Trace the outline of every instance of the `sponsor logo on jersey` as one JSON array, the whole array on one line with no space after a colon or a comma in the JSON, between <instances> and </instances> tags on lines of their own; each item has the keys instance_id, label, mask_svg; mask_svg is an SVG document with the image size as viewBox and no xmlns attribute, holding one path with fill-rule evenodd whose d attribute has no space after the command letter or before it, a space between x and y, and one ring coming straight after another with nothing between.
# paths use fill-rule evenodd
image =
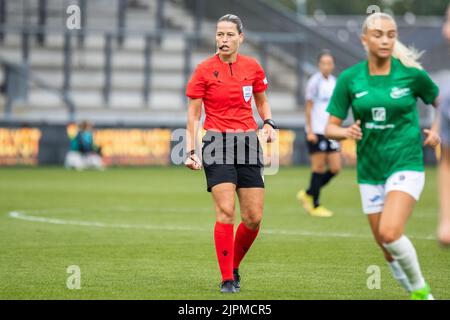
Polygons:
<instances>
[{"instance_id":1,"label":"sponsor logo on jersey","mask_svg":"<svg viewBox=\"0 0 450 320\"><path fill-rule=\"evenodd\" d=\"M362 91L364 92L356 93L355 95L356 99L359 99L369 94L369 92L367 91Z\"/></svg>"},{"instance_id":2,"label":"sponsor logo on jersey","mask_svg":"<svg viewBox=\"0 0 450 320\"><path fill-rule=\"evenodd\" d=\"M382 107L378 107L380 108L372 108L372 116L374 121L381 122L386 120L386 109Z\"/></svg>"},{"instance_id":3,"label":"sponsor logo on jersey","mask_svg":"<svg viewBox=\"0 0 450 320\"><path fill-rule=\"evenodd\" d=\"M411 89L409 88L401 88L395 87L391 89L390 97L393 99L399 99L404 97L410 95L411 91Z\"/></svg>"},{"instance_id":4,"label":"sponsor logo on jersey","mask_svg":"<svg viewBox=\"0 0 450 320\"><path fill-rule=\"evenodd\" d=\"M380 130L393 129L395 128L395 126L394 124L380 125L375 124L375 123L370 122L365 124L365 128L368 129Z\"/></svg>"},{"instance_id":5,"label":"sponsor logo on jersey","mask_svg":"<svg viewBox=\"0 0 450 320\"><path fill-rule=\"evenodd\" d=\"M253 86L243 86L243 92L244 100L248 103L251 98L253 93Z\"/></svg>"}]
</instances>

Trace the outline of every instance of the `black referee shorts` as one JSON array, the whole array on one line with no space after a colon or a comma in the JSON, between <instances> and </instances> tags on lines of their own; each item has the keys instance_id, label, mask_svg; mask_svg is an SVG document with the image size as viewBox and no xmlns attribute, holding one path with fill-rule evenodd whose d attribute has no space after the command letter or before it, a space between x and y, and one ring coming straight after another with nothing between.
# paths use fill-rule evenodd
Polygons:
<instances>
[{"instance_id":1,"label":"black referee shorts","mask_svg":"<svg viewBox=\"0 0 450 320\"><path fill-rule=\"evenodd\" d=\"M224 183L231 183L236 185L237 189L242 188L264 188L264 183L263 172L264 168L263 161L263 152L257 136L256 132L236 133L223 133L208 131L203 138L202 156L202 160L207 182L207 189L209 193L214 186Z\"/></svg>"},{"instance_id":2,"label":"black referee shorts","mask_svg":"<svg viewBox=\"0 0 450 320\"><path fill-rule=\"evenodd\" d=\"M318 139L317 143L314 143L307 141L308 150L310 155L321 152L326 153L340 152L340 147L339 143L333 140L328 140L325 136L320 134L315 135L319 138Z\"/></svg>"}]
</instances>

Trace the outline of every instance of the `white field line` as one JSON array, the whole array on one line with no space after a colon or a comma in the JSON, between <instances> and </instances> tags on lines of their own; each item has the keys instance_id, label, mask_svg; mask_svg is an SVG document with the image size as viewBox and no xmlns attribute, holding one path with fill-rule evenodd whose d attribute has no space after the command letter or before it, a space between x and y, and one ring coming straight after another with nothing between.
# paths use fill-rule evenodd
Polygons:
<instances>
[{"instance_id":1,"label":"white field line","mask_svg":"<svg viewBox=\"0 0 450 320\"><path fill-rule=\"evenodd\" d=\"M60 225L70 225L87 227L104 228L127 229L163 230L168 231L208 232L212 231L210 229L187 226L165 225L132 224L112 224L101 222L92 221L70 220L43 217L30 215L23 212L13 211L8 213L9 217L16 219L28 221ZM271 235L303 236L330 238L328 237L338 238L362 238L366 239L373 237L369 234L366 235L349 233L323 232L315 232L303 230L293 230L271 229L263 229L260 233ZM436 238L432 236L410 236L410 238L421 240L436 240Z\"/></svg>"}]
</instances>

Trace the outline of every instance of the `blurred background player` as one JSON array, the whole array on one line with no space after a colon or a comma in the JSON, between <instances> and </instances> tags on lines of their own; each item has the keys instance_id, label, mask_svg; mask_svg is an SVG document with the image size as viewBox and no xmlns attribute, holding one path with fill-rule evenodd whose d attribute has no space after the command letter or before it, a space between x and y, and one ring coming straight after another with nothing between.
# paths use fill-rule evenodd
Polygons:
<instances>
[{"instance_id":1,"label":"blurred background player","mask_svg":"<svg viewBox=\"0 0 450 320\"><path fill-rule=\"evenodd\" d=\"M93 134L93 124L87 121L82 121L79 126L79 129L75 137L70 140L70 151L67 153L65 161L65 167L80 170L92 168L101 170L104 169L103 162L101 155L101 148L94 143Z\"/></svg>"},{"instance_id":2,"label":"blurred background player","mask_svg":"<svg viewBox=\"0 0 450 320\"><path fill-rule=\"evenodd\" d=\"M450 74L449 77L444 83L444 87L442 88L441 101L440 99L441 135L442 140L441 147L442 150L441 155L441 160L439 168L440 198L441 211L440 216L440 223L438 231L438 237L440 242L444 245L450 245ZM447 10L447 18L443 28L444 37L450 42L450 4Z\"/></svg>"},{"instance_id":3,"label":"blurred background player","mask_svg":"<svg viewBox=\"0 0 450 320\"><path fill-rule=\"evenodd\" d=\"M319 199L321 190L331 179L337 175L341 168L341 162L339 150L339 143L333 140L327 139L324 135L329 116L326 110L336 84L336 79L332 74L335 67L335 62L332 53L328 50L323 50L318 57L318 64L319 72L313 75L308 82L306 92L306 105L305 128L312 170L309 188L298 192L297 197L302 202L306 211L313 216L324 217L330 217L334 214L319 203Z\"/></svg>"},{"instance_id":4,"label":"blurred background player","mask_svg":"<svg viewBox=\"0 0 450 320\"><path fill-rule=\"evenodd\" d=\"M195 151L196 124L200 122L202 107L204 103L206 117L203 128L207 131L203 139L202 159L207 181L208 190L212 195L216 211L216 222L214 230L214 236L217 256L222 277L221 293L232 293L240 291L240 283L239 266L258 234L263 213L264 197L264 188L262 152L256 133L258 126L254 119L251 102L254 97L258 112L264 123L263 129L269 141L275 134L270 108L265 94L268 84L265 74L258 62L252 58L238 54L238 50L244 39L242 22L238 16L228 14L219 19L217 23L216 36L217 54L199 64L187 86L187 94L189 98L187 130L187 157L185 165L192 170L200 170L202 166L200 160ZM238 196L242 221L238 228L234 238L235 208L235 198L236 192Z\"/></svg>"},{"instance_id":5,"label":"blurred background player","mask_svg":"<svg viewBox=\"0 0 450 320\"><path fill-rule=\"evenodd\" d=\"M422 274L415 248L411 242L404 234L404 229L422 192L425 182L424 164L418 113L416 106L417 98L421 98L426 104L436 104L439 90L417 61L420 55L409 49L398 41L397 26L395 20L389 15L382 13L374 13L367 18L363 27L362 42L368 53L368 60L358 64L344 71L337 81L336 88L328 108L330 117L326 132L326 136L332 139L342 139L351 138L357 140L357 171L364 212L368 215L369 222L376 241L382 249L395 278L410 292L412 299L423 300L433 299L430 289ZM431 130L425 130L426 137L425 144L436 148L440 141L438 134L438 123L436 120ZM347 128L342 128L342 123L347 117L351 105L356 123Z\"/></svg>"}]
</instances>

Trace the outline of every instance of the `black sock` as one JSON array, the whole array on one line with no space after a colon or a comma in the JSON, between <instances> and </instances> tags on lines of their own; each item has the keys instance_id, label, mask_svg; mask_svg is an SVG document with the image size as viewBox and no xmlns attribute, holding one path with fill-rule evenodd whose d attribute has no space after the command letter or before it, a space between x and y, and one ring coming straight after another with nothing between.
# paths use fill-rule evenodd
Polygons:
<instances>
[{"instance_id":1,"label":"black sock","mask_svg":"<svg viewBox=\"0 0 450 320\"><path fill-rule=\"evenodd\" d=\"M322 187L329 183L329 182L336 174L332 172L329 170L324 174L323 174L322 178L322 182L321 187Z\"/></svg>"},{"instance_id":2,"label":"black sock","mask_svg":"<svg viewBox=\"0 0 450 320\"><path fill-rule=\"evenodd\" d=\"M314 206L317 207L319 206L319 199L320 189L322 185L322 182L324 174L313 172L311 176L311 180L309 189L307 190L307 194L313 197L314 202Z\"/></svg>"}]
</instances>

